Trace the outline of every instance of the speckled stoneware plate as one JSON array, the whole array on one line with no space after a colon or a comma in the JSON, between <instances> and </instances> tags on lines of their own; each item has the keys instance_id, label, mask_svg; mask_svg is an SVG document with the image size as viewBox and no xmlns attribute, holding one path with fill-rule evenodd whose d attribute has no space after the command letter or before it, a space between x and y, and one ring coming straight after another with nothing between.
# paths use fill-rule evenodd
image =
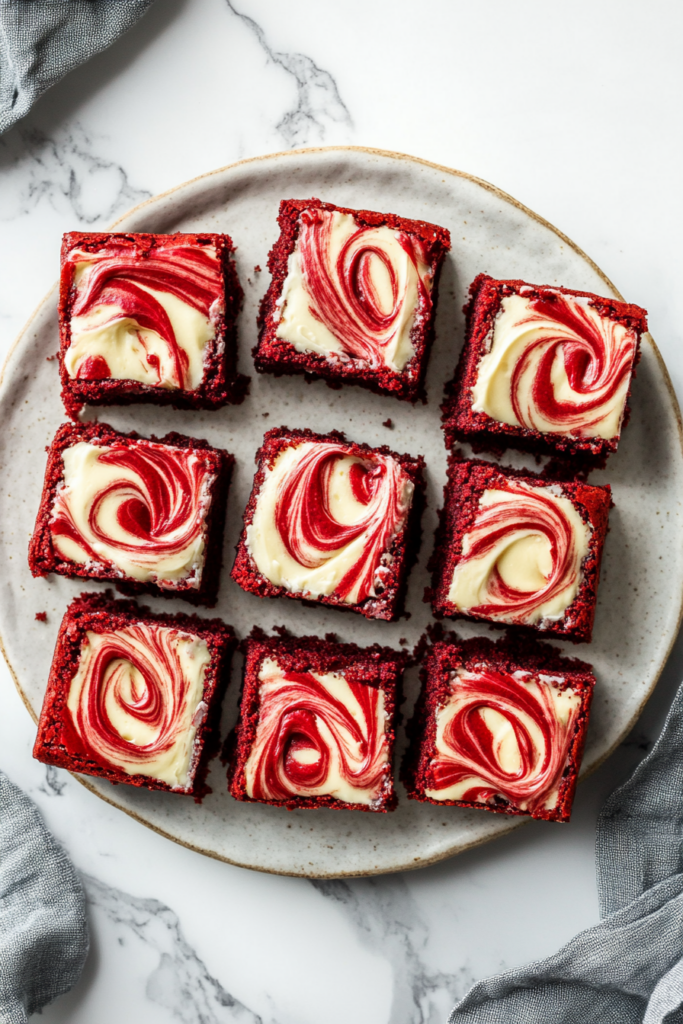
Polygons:
<instances>
[{"instance_id":1,"label":"speckled stoneware plate","mask_svg":"<svg viewBox=\"0 0 683 1024\"><path fill-rule=\"evenodd\" d=\"M251 393L243 405L199 414L145 406L105 410L99 416L122 430L163 433L172 429L206 438L236 454L237 465L228 505L223 580L217 612L244 637L255 623L266 629L282 623L296 634L336 632L341 638L365 644L377 641L398 647L402 637L412 646L432 619L422 597L447 462L438 417L444 381L451 376L463 336L462 308L467 287L478 272L619 295L595 265L553 227L493 187L461 173L396 154L362 149L337 148L284 153L244 162L210 173L138 206L117 222L116 228L137 231L226 231L238 245L237 262L246 297L240 323L240 370L252 376ZM251 358L258 302L267 286L267 272L258 273L277 234L276 219L280 198L315 196L344 206L386 210L449 227L454 245L442 274L436 338L427 380L428 403L416 407L349 386L334 392L323 383L254 374ZM344 430L350 438L425 456L428 469L428 501L420 560L411 577L407 605L411 618L390 625L333 609L319 610L286 600L264 601L241 591L228 577L253 474L253 457L266 428L281 425ZM678 627L682 599L683 553L680 496L683 490L683 464L679 412L665 368L653 342L646 337L632 399L633 413L617 454L594 480L613 484L615 504L605 554L593 644L570 649L594 665L598 681L582 771L586 776L628 732L658 678ZM162 834L208 855L260 870L316 877L373 874L423 866L518 827L521 819L477 811L421 805L400 796L399 810L386 816L346 811L289 811L233 801L226 791L224 768L216 760L209 779L213 791L200 806L185 797L82 779L89 789ZM0 627L7 658L32 717L39 714L58 625L68 602L77 592L102 586L58 578L34 580L27 569L26 550L39 500L47 445L64 416L60 401L57 362L47 360L58 348L56 287L39 307L8 358L0 398L0 450L5 482L0 499L3 580L0 601ZM235 719L240 665L239 658L224 707L223 727L226 732ZM418 675L412 670L407 681L407 712L413 707ZM189 609L182 601L149 600L154 609ZM487 632L486 628L460 625L461 635ZM34 619L37 611L48 611L47 625ZM381 425L391 417L393 430Z\"/></svg>"}]
</instances>

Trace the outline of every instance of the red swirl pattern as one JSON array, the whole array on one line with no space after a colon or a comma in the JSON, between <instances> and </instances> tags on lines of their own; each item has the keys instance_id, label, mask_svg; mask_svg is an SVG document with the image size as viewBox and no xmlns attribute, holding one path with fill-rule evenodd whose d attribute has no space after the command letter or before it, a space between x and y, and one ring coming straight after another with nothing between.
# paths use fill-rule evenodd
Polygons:
<instances>
[{"instance_id":1,"label":"red swirl pattern","mask_svg":"<svg viewBox=\"0 0 683 1024\"><path fill-rule=\"evenodd\" d=\"M517 589L503 579L495 562L486 581L487 601L467 609L468 613L491 618L501 618L510 623L519 624L532 621L542 607L577 584L580 576L581 564L574 527L560 504L541 489L508 482L506 489L510 499L479 508L474 524L467 532L468 550L460 556L456 569L472 561L485 559L497 551L502 555L508 544L521 534L535 534L546 540L549 548L552 567L544 585L535 591Z\"/></svg>"},{"instance_id":2,"label":"red swirl pattern","mask_svg":"<svg viewBox=\"0 0 683 1024\"><path fill-rule=\"evenodd\" d=\"M361 555L337 584L333 594L344 601L354 591L356 604L371 596L375 596L382 559L403 524L409 505L406 499L407 477L398 463L390 457L378 454L350 465L349 478L354 498L366 510L355 522L348 524L339 523L332 513L330 499L330 480L338 461L349 456L349 449L341 444L326 443L312 445L301 457L281 484L275 511L275 526L290 557L303 567L317 568L333 555L361 536L365 538Z\"/></svg>"},{"instance_id":3,"label":"red swirl pattern","mask_svg":"<svg viewBox=\"0 0 683 1024\"><path fill-rule=\"evenodd\" d=\"M155 332L166 345L173 370L173 385L181 389L186 388L189 363L188 355L179 344L167 312L155 296L141 286L170 294L210 319L212 305L222 297L223 287L220 264L216 257L203 249L186 245L166 246L144 259L136 258L129 248L112 244L109 248L100 250L95 259L91 254L78 251L70 253L70 262L75 263L92 260L85 276L77 289L71 316L84 316L101 306L112 306L111 322L126 316L135 321L139 328ZM76 376L81 379L101 379L110 376L109 368L103 356L83 358L76 369ZM147 353L147 363L153 369L159 369L159 357L153 353Z\"/></svg>"},{"instance_id":4,"label":"red swirl pattern","mask_svg":"<svg viewBox=\"0 0 683 1024\"><path fill-rule=\"evenodd\" d=\"M248 795L257 800L286 800L296 797L331 795L343 784L367 795L356 802L370 803L380 798L389 780L388 743L385 735L382 690L360 683L342 680L351 698L348 704L331 692L313 673L286 671L274 681L262 683L257 734L246 766ZM361 714L357 717L351 710L357 706Z\"/></svg>"},{"instance_id":5,"label":"red swirl pattern","mask_svg":"<svg viewBox=\"0 0 683 1024\"><path fill-rule=\"evenodd\" d=\"M50 527L53 543L59 551L60 537L74 541L94 562L116 565L118 555L140 566L152 566L162 559L182 554L204 534L207 496L213 476L200 456L190 451L151 444L103 447L96 458L99 464L112 469L108 484L96 493L85 513L88 533L78 526L74 506L80 498L65 488L57 492ZM113 537L101 512L106 501L116 505L115 520L124 535ZM95 550L93 542L104 545L112 557L107 560L101 548Z\"/></svg>"},{"instance_id":6,"label":"red swirl pattern","mask_svg":"<svg viewBox=\"0 0 683 1024\"><path fill-rule=\"evenodd\" d=\"M540 336L531 341L512 370L510 388L511 404L518 421L528 427L554 431L581 436L591 436L591 430L605 417L605 410L627 383L631 373L637 340L634 333L609 319L597 316L596 312L559 293L552 299L535 298L529 303L532 311L521 323L532 329L540 328ZM559 400L552 374L557 359L562 360L572 394L571 400ZM537 359L530 392L522 383L522 378ZM541 425L536 422L539 415L545 423Z\"/></svg>"},{"instance_id":7,"label":"red swirl pattern","mask_svg":"<svg viewBox=\"0 0 683 1024\"><path fill-rule=\"evenodd\" d=\"M191 725L202 712L201 704L189 709L187 705L191 683L184 674L178 651L178 643L195 641L191 635L172 628L135 624L110 632L90 634L81 651L81 675L76 676L71 686L78 705L73 708L71 694L69 700L72 722L81 742L96 760L143 774L175 749L182 741ZM121 726L112 719L119 717L130 726L140 725L153 737L145 744L137 744L120 733ZM80 686L77 695L73 691L79 682Z\"/></svg>"},{"instance_id":8,"label":"red swirl pattern","mask_svg":"<svg viewBox=\"0 0 683 1024\"><path fill-rule=\"evenodd\" d=\"M331 243L334 215L331 211L310 209L302 212L298 248L301 270L307 290L312 300L311 314L325 326L341 344L349 357L367 362L374 368L384 365L383 350L391 344L406 319L405 290L401 291L398 272L389 255L376 239L377 228L357 226L357 230L346 240L335 260L331 252ZM417 308L425 317L431 308L431 296L419 272L419 265L425 263L418 238L397 230L396 239L416 272L418 297ZM390 309L383 309L372 272L374 259L381 263L389 279L392 297Z\"/></svg>"},{"instance_id":9,"label":"red swirl pattern","mask_svg":"<svg viewBox=\"0 0 683 1024\"><path fill-rule=\"evenodd\" d=\"M465 787L456 799L463 801L492 804L500 797L514 807L532 813L543 806L561 783L581 706L580 700L574 701L564 722L558 714L552 696L552 685L526 673L511 673L483 666L471 672L462 670L453 676L451 697L436 715L445 717L441 745L429 765L427 789L438 792L465 782ZM504 718L513 734L519 756L519 764L511 772L502 765L499 741L487 724L483 713L487 709L492 709Z\"/></svg>"}]
</instances>

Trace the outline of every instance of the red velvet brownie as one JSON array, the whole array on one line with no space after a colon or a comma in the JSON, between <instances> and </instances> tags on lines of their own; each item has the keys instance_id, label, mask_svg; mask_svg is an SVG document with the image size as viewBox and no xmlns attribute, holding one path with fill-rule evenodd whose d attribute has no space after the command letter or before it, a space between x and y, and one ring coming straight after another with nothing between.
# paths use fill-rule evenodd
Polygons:
<instances>
[{"instance_id":1,"label":"red velvet brownie","mask_svg":"<svg viewBox=\"0 0 683 1024\"><path fill-rule=\"evenodd\" d=\"M60 304L60 368L63 400L68 414L75 419L85 403L96 405L141 403L172 404L177 408L208 409L243 400L247 381L236 373L236 321L243 295L233 263L234 246L228 234L143 234L70 232L64 236L61 255Z\"/></svg>"},{"instance_id":2,"label":"red velvet brownie","mask_svg":"<svg viewBox=\"0 0 683 1024\"><path fill-rule=\"evenodd\" d=\"M442 412L448 445L459 439L490 450L508 447L602 460L616 450L622 428L628 419L628 399L642 335L647 330L646 311L635 305L565 288L530 285L520 280L498 281L482 273L471 285L464 347L453 381L448 385Z\"/></svg>"},{"instance_id":3,"label":"red velvet brownie","mask_svg":"<svg viewBox=\"0 0 683 1024\"><path fill-rule=\"evenodd\" d=\"M395 453L385 446L375 448L347 441L339 431L325 435L282 427L268 431L256 456L257 470L231 577L245 590L261 597L287 596L355 611L369 618L392 620L401 613L408 571L417 547L422 498L424 459Z\"/></svg>"},{"instance_id":4,"label":"red velvet brownie","mask_svg":"<svg viewBox=\"0 0 683 1024\"><path fill-rule=\"evenodd\" d=\"M250 638L244 642L245 662L239 721L230 739L229 791L237 800L262 802L292 809L327 807L382 812L393 810L397 804L392 775L395 718L406 655L377 645L366 648L309 637Z\"/></svg>"},{"instance_id":5,"label":"red velvet brownie","mask_svg":"<svg viewBox=\"0 0 683 1024\"><path fill-rule=\"evenodd\" d=\"M209 760L218 752L220 708L235 643L233 630L221 621L182 614L155 614L129 600L113 601L108 593L82 595L71 603L63 619L57 641L33 754L40 761L80 773L105 778L112 782L187 794L200 798L209 790L205 783Z\"/></svg>"},{"instance_id":6,"label":"red velvet brownie","mask_svg":"<svg viewBox=\"0 0 683 1024\"><path fill-rule=\"evenodd\" d=\"M434 569L430 596L435 614L527 627L581 643L591 640L600 565L611 503L611 487L572 482L552 482L533 473L508 469L480 460L463 461L454 455L449 462L449 474L430 568Z\"/></svg>"},{"instance_id":7,"label":"red velvet brownie","mask_svg":"<svg viewBox=\"0 0 683 1024\"><path fill-rule=\"evenodd\" d=\"M303 373L335 385L348 382L413 402L420 396L433 337L439 275L444 257L451 247L448 230L422 221L363 210L353 210L312 199L282 201L279 216L281 234L269 255L268 264L273 280L262 302L259 319L260 335L254 354L256 369L277 374Z\"/></svg>"},{"instance_id":8,"label":"red velvet brownie","mask_svg":"<svg viewBox=\"0 0 683 1024\"><path fill-rule=\"evenodd\" d=\"M496 643L485 637L460 642L455 636L448 636L432 646L423 665L421 693L408 729L411 744L402 764L401 776L410 798L435 804L467 807L557 821L569 821L584 744L595 680L590 665L576 659L563 658L555 648L526 638L511 638Z\"/></svg>"},{"instance_id":9,"label":"red velvet brownie","mask_svg":"<svg viewBox=\"0 0 683 1024\"><path fill-rule=\"evenodd\" d=\"M202 440L171 433L160 439L143 439L137 433L121 434L105 424L62 424L49 449L42 498L29 551L29 566L34 576L44 576L51 572L66 576L113 581L126 593L146 591L208 605L215 603L221 566L225 506L234 457Z\"/></svg>"}]
</instances>

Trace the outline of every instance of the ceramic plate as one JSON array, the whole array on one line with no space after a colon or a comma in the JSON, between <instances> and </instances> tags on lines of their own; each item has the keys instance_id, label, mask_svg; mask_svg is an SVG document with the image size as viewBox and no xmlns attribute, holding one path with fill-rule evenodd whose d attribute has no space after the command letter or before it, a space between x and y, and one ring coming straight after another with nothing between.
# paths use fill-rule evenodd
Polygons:
<instances>
[{"instance_id":1,"label":"ceramic plate","mask_svg":"<svg viewBox=\"0 0 683 1024\"><path fill-rule=\"evenodd\" d=\"M252 377L250 396L239 406L201 414L146 406L106 409L100 416L118 429L160 434L173 429L203 438L236 454L237 464L228 504L224 572L217 613L245 636L255 623L265 629L284 624L296 634L333 632L356 643L414 644L432 619L422 597L447 462L438 418L443 386L454 370L463 334L462 308L468 285L478 272L619 295L593 263L554 228L493 187L464 174L404 156L377 151L338 148L284 153L244 162L210 173L138 206L117 222L116 228L134 231L226 231L237 244L237 265L246 296L240 323L240 370ZM427 380L428 403L416 407L352 387L332 391L324 383L254 374L251 358L258 302L266 288L265 258L278 232L276 220L280 198L315 196L343 206L385 210L449 227L454 245L443 269L435 343ZM228 576L252 479L254 454L266 428L282 425L343 430L352 439L425 456L429 472L421 559L411 574L407 605L411 618L390 624L285 600L263 601L240 590ZM666 370L652 340L646 337L632 400L633 413L617 454L593 481L612 483L615 503L606 547L593 643L570 649L595 665L597 684L582 774L592 771L628 732L658 678L678 628L682 594L683 550L679 498L683 490L683 466L679 413ZM209 779L213 791L200 806L184 797L86 779L88 788L153 829L200 852L243 866L286 874L325 877L379 873L423 866L518 827L520 819L478 811L422 805L401 797L397 812L385 816L346 811L296 811L236 802L227 793L223 768L216 760ZM27 568L26 549L39 501L47 445L64 416L60 401L57 362L46 359L58 350L57 288L40 305L9 356L0 395L0 455L6 483L0 496L0 540L5 571L0 597L0 632L17 685L34 719L39 713L59 623L70 598L100 584L61 579L33 580ZM240 659L224 706L224 731L235 722ZM148 600L155 609L189 610L181 601ZM407 678L407 712L411 709L417 689L417 672ZM459 625L461 636L487 632L486 627ZM38 611L48 612L47 625L34 619Z\"/></svg>"}]
</instances>

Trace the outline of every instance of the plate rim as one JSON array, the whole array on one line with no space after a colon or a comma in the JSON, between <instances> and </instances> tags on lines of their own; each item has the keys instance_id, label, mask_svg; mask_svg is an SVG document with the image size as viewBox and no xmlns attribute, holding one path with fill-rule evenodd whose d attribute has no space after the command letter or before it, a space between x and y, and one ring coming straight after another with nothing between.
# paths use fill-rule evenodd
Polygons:
<instances>
[{"instance_id":1,"label":"plate rim","mask_svg":"<svg viewBox=\"0 0 683 1024\"><path fill-rule=\"evenodd\" d=\"M624 301L623 296L610 279L586 252L551 222L503 190L484 179L464 171L402 152L373 147L349 145L304 147L247 157L200 174L138 203L120 215L104 230L111 231L134 214L190 186L245 165L317 153L362 153L417 164L474 183L517 209L552 232L592 268L619 300ZM530 819L515 819L505 828L490 836L482 837L434 855L387 868L376 868L371 870L334 872L288 871L246 863L194 844L170 833L150 822L131 809L121 806L81 776L69 771L70 776L99 799L121 811L143 826L180 846L216 860L238 867L269 874L291 877L329 879L373 876L422 869L482 845L494 841L529 823ZM678 635L683 619L683 581L681 579L677 623L666 650L655 672L651 685L624 729L610 747L578 780L582 783L608 759L634 726L657 685ZM683 460L683 419L680 406L666 364L652 335L648 332L646 336L651 346L675 415L679 448ZM45 294L23 325L9 349L0 368L0 398L8 366L16 349L57 288L58 281ZM0 649L18 693L35 725L38 720L8 656L3 637L0 631Z\"/></svg>"}]
</instances>

